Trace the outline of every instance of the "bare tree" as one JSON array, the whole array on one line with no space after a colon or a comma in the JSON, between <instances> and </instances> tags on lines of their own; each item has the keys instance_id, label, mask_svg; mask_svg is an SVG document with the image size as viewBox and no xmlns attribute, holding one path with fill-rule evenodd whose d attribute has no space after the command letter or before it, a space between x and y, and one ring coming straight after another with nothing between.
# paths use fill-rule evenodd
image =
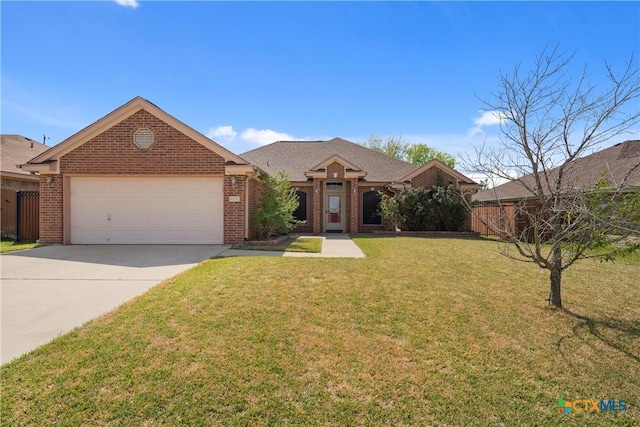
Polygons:
<instances>
[{"instance_id":1,"label":"bare tree","mask_svg":"<svg viewBox=\"0 0 640 427\"><path fill-rule=\"evenodd\" d=\"M605 62L608 81L606 89L589 85L586 65L579 76L571 78L568 67L575 56L560 53L557 48L543 50L536 58L531 71L523 71L518 64L510 74L501 72L499 76L499 91L492 94L491 100L483 100L486 107L501 119L500 141L492 145L486 143L465 159L465 168L506 181L525 190L526 197L510 207L525 225L514 229L507 220L484 218L485 224L508 243L502 247L502 253L512 258L536 264L550 273L549 305L562 307L561 288L562 272L580 259L597 256L612 260L622 249L612 243L622 243L627 251L638 247L628 236L640 230L640 189L629 189L629 177L640 172L640 157L636 158L621 177L604 174L591 188L577 188L575 178L580 172L580 158L588 155L612 138L628 132L638 125L640 117L637 101L640 96L639 70L630 59L620 74L613 71L613 67ZM506 205L499 202L503 218L507 213Z\"/></svg>"}]
</instances>

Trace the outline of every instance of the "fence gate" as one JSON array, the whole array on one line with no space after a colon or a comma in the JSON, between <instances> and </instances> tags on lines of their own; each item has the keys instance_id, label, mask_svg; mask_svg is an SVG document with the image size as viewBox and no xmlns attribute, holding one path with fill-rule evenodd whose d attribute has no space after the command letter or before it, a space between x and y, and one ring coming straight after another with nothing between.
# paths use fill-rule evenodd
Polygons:
<instances>
[{"instance_id":1,"label":"fence gate","mask_svg":"<svg viewBox=\"0 0 640 427\"><path fill-rule=\"evenodd\" d=\"M1 223L1 233L3 238L9 238L17 241L34 242L38 240L39 236L39 191L15 191L6 189L2 189L1 196L2 200Z\"/></svg>"}]
</instances>

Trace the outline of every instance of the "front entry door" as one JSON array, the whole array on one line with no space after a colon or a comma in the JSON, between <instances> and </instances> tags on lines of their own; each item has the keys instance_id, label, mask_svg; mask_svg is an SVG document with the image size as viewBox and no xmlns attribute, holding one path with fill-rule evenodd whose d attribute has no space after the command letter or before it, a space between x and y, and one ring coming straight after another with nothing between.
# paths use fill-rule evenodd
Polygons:
<instances>
[{"instance_id":1,"label":"front entry door","mask_svg":"<svg viewBox=\"0 0 640 427\"><path fill-rule=\"evenodd\" d=\"M336 232L340 232L344 231L344 221L343 198L342 194L328 194L327 197L325 223L325 228L327 232L335 231Z\"/></svg>"}]
</instances>

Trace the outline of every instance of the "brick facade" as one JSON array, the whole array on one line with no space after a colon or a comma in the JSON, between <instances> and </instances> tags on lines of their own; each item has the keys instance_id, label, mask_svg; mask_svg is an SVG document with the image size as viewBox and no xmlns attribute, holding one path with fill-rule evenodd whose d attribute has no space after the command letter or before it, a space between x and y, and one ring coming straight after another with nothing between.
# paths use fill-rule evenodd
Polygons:
<instances>
[{"instance_id":1,"label":"brick facade","mask_svg":"<svg viewBox=\"0 0 640 427\"><path fill-rule=\"evenodd\" d=\"M259 207L263 185L255 175L258 168L246 164L243 159L214 144L187 126L176 120L142 98L136 98L70 138L38 159L30 171L40 173L40 242L47 244L69 244L70 232L64 228L70 220L70 200L64 198L69 194L71 178L75 176L148 176L164 177L193 176L222 178L224 243L229 244L256 238L259 232L252 220ZM361 171L347 161L349 170L340 161L341 149L329 157L318 168L307 175L315 178L305 182L301 176L298 183L291 184L307 194L307 224L297 227L296 231L320 234L325 231L326 182L341 182L344 186L331 190L330 194L342 194L343 232L366 232L381 229L382 225L363 225L362 210L362 195L368 191L386 191L387 177L379 178L373 184L367 183L380 159L376 159L369 171ZM424 171L420 169L411 172L403 169L402 179L416 173L411 180L412 187L429 187L438 184L457 184L457 173L439 164ZM154 141L143 149L134 143L136 133L142 129L150 131ZM343 141L350 150L353 144ZM53 180L47 184L47 177Z\"/></svg>"},{"instance_id":2,"label":"brick facade","mask_svg":"<svg viewBox=\"0 0 640 427\"><path fill-rule=\"evenodd\" d=\"M347 217L345 222L346 232L357 232L359 228L359 213L360 200L358 192L358 179L349 179L346 183L346 213Z\"/></svg>"},{"instance_id":3,"label":"brick facade","mask_svg":"<svg viewBox=\"0 0 640 427\"><path fill-rule=\"evenodd\" d=\"M64 214L63 203L63 193L64 181L62 175L53 175L51 184L46 183L48 175L42 175L40 179L39 223L40 221L39 241L46 244L63 244L63 238Z\"/></svg>"},{"instance_id":4,"label":"brick facade","mask_svg":"<svg viewBox=\"0 0 640 427\"><path fill-rule=\"evenodd\" d=\"M430 188L438 183L439 177L440 175L441 183L445 186L451 184L456 185L457 179L436 167L431 167L420 174L416 176L411 179L411 185L414 187L421 187Z\"/></svg>"},{"instance_id":5,"label":"brick facade","mask_svg":"<svg viewBox=\"0 0 640 427\"><path fill-rule=\"evenodd\" d=\"M141 175L146 174L169 175L173 174L188 175L194 174L223 176L225 160L210 150L146 111L141 110L81 145L60 159L60 172L64 174L68 173L83 174L132 174ZM150 129L153 134L153 143L148 149L139 148L133 143L134 133L141 128Z\"/></svg>"},{"instance_id":6,"label":"brick facade","mask_svg":"<svg viewBox=\"0 0 640 427\"><path fill-rule=\"evenodd\" d=\"M342 179L344 178L345 170L344 166L337 162L334 162L327 166L327 178L330 179Z\"/></svg>"},{"instance_id":7,"label":"brick facade","mask_svg":"<svg viewBox=\"0 0 640 427\"><path fill-rule=\"evenodd\" d=\"M324 231L323 218L323 211L324 179L314 179L313 186L313 233L318 235Z\"/></svg>"},{"instance_id":8,"label":"brick facade","mask_svg":"<svg viewBox=\"0 0 640 427\"><path fill-rule=\"evenodd\" d=\"M260 204L260 199L263 192L263 184L257 179L249 179L248 182L248 210L248 238L251 240L258 238L258 230L253 220L253 219L259 208Z\"/></svg>"},{"instance_id":9,"label":"brick facade","mask_svg":"<svg viewBox=\"0 0 640 427\"><path fill-rule=\"evenodd\" d=\"M246 220L246 210L247 206L246 199L246 176L229 175L231 176L225 176L224 183L224 243L228 244L244 242L246 236L245 232Z\"/></svg>"},{"instance_id":10,"label":"brick facade","mask_svg":"<svg viewBox=\"0 0 640 427\"><path fill-rule=\"evenodd\" d=\"M53 181L50 185L46 183L46 175L42 175L40 186L41 191L40 206L40 242L47 244L65 244L64 217L65 213L64 184L70 175L176 175L223 176L225 172L225 159L191 138L145 110L140 110L79 146L59 159L60 173L52 175ZM230 175L224 178L224 243L234 243L244 241L246 228L245 176L235 176L235 186ZM148 148L140 148L134 144L134 133L141 128L150 129L153 134L153 144ZM229 196L239 196L240 202L229 202Z\"/></svg>"},{"instance_id":11,"label":"brick facade","mask_svg":"<svg viewBox=\"0 0 640 427\"><path fill-rule=\"evenodd\" d=\"M296 226L295 232L302 233L313 233L314 215L314 205L313 186L308 184L303 186L298 184L292 184L298 191L306 194L307 206L307 219L306 223Z\"/></svg>"}]
</instances>

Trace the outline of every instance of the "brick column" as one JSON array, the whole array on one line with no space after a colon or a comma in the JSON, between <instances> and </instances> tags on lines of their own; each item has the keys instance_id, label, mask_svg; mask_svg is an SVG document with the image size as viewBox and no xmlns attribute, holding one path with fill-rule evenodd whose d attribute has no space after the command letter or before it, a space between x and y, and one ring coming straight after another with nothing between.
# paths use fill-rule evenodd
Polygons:
<instances>
[{"instance_id":1,"label":"brick column","mask_svg":"<svg viewBox=\"0 0 640 427\"><path fill-rule=\"evenodd\" d=\"M246 222L246 205L245 196L246 176L232 175L226 175L224 178L224 244L240 243L243 242L247 232L245 228Z\"/></svg>"},{"instance_id":2,"label":"brick column","mask_svg":"<svg viewBox=\"0 0 640 427\"><path fill-rule=\"evenodd\" d=\"M358 232L359 226L359 204L358 183L358 179L351 179L350 182L351 184L349 189L350 193L350 206L351 210L350 221L350 226L348 232L354 233Z\"/></svg>"},{"instance_id":3,"label":"brick column","mask_svg":"<svg viewBox=\"0 0 640 427\"><path fill-rule=\"evenodd\" d=\"M323 190L322 192L323 182L321 179L314 178L313 185L313 234L321 234L323 230L323 226L324 216L322 206L322 198Z\"/></svg>"},{"instance_id":4,"label":"brick column","mask_svg":"<svg viewBox=\"0 0 640 427\"><path fill-rule=\"evenodd\" d=\"M63 184L63 175L59 174L55 175L48 175L42 174L40 178L39 220L39 241L44 244L63 244L64 233ZM47 184L47 177L51 177L51 184Z\"/></svg>"}]
</instances>

